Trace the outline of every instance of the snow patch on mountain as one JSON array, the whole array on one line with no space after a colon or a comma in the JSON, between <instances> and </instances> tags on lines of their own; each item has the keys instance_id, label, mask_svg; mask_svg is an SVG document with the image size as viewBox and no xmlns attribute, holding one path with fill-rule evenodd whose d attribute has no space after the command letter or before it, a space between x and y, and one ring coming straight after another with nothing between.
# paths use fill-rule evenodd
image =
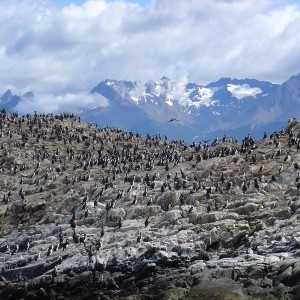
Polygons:
<instances>
[{"instance_id":1,"label":"snow patch on mountain","mask_svg":"<svg viewBox=\"0 0 300 300\"><path fill-rule=\"evenodd\" d=\"M167 95L166 99L168 99L164 102L170 106L173 106L173 100L174 100L171 95Z\"/></svg>"},{"instance_id":2,"label":"snow patch on mountain","mask_svg":"<svg viewBox=\"0 0 300 300\"><path fill-rule=\"evenodd\" d=\"M213 99L214 89L194 84L188 84L185 81L179 82L172 81L166 77L162 77L160 80L143 82L139 81L135 82L130 85L123 85L119 82L107 81L104 83L115 90L119 94L128 95L132 102L139 106L143 106L143 103L150 102L158 106L160 102L164 102L167 106L172 107L177 104L183 107L189 107L198 109L202 106L211 106L220 102Z\"/></svg>"},{"instance_id":3,"label":"snow patch on mountain","mask_svg":"<svg viewBox=\"0 0 300 300\"><path fill-rule=\"evenodd\" d=\"M108 86L114 86L115 85L115 81L113 81L107 80L106 83Z\"/></svg>"},{"instance_id":4,"label":"snow patch on mountain","mask_svg":"<svg viewBox=\"0 0 300 300\"><path fill-rule=\"evenodd\" d=\"M137 97L131 96L131 100L132 100L137 103L138 103L140 99L138 98L140 97Z\"/></svg>"},{"instance_id":5,"label":"snow patch on mountain","mask_svg":"<svg viewBox=\"0 0 300 300\"><path fill-rule=\"evenodd\" d=\"M140 81L136 81L133 86L133 87L129 92L130 99L134 101L137 104L139 104L140 100L142 100L146 101L145 94L145 82Z\"/></svg>"},{"instance_id":6,"label":"snow patch on mountain","mask_svg":"<svg viewBox=\"0 0 300 300\"><path fill-rule=\"evenodd\" d=\"M213 100L212 97L214 93L211 89L198 86L200 87L192 88L194 89L189 89L182 98L178 100L179 104L183 106L193 107L198 108L201 106L209 106L214 105L217 101Z\"/></svg>"},{"instance_id":7,"label":"snow patch on mountain","mask_svg":"<svg viewBox=\"0 0 300 300\"><path fill-rule=\"evenodd\" d=\"M260 88L256 87L250 87L249 84L237 85L232 84L228 84L227 86L227 90L236 98L240 100L246 97L253 96L251 97L256 97L256 95L262 93L262 91Z\"/></svg>"}]
</instances>

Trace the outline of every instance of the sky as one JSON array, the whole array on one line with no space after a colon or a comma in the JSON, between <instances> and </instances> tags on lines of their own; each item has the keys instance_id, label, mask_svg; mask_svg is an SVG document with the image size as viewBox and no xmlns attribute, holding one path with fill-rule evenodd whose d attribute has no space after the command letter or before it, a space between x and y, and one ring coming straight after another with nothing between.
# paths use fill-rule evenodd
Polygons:
<instances>
[{"instance_id":1,"label":"sky","mask_svg":"<svg viewBox=\"0 0 300 300\"><path fill-rule=\"evenodd\" d=\"M206 84L222 77L243 78L254 78L279 83L300 72L300 2L295 0L129 0L38 0L0 0L0 67L0 95L10 88L16 95L31 91L36 95L42 95L49 100L53 96L53 103L59 108L62 104L71 106L79 100L71 95L84 95L101 81L106 79L145 80L155 80L164 76L180 82L195 82L199 84ZM87 99L82 105L90 105L96 101ZM38 105L44 106L42 99Z\"/></svg>"},{"instance_id":2,"label":"sky","mask_svg":"<svg viewBox=\"0 0 300 300\"><path fill-rule=\"evenodd\" d=\"M87 1L85 0L52 0L52 3L56 4L54 5L63 6L72 4L79 5L85 4L83 3ZM128 0L125 2L131 3L135 3L139 5L144 6L148 4L149 4L150 0Z\"/></svg>"}]
</instances>

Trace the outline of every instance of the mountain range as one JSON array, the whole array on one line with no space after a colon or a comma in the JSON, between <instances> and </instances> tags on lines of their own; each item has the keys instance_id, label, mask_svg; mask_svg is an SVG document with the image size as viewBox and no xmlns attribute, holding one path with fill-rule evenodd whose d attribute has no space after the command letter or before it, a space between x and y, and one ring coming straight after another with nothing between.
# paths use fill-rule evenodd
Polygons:
<instances>
[{"instance_id":1,"label":"mountain range","mask_svg":"<svg viewBox=\"0 0 300 300\"><path fill-rule=\"evenodd\" d=\"M88 122L96 123L100 126L119 127L129 131L138 132L142 134L148 133L152 135L160 134L165 135L172 139L182 139L186 141L200 141L204 139L212 139L217 136L221 137L225 134L230 137L234 136L238 139L249 133L256 138L261 138L264 131L270 133L286 125L289 118L300 116L300 74L292 77L282 84L274 84L270 82L251 79L240 79L222 78L215 82L204 85L194 83L173 81L164 76L160 80L143 82L139 81L109 80L102 81L90 91L90 94L100 94L108 100L109 105L105 107L99 106L82 110L81 115L82 119ZM9 89L0 98L0 106L8 111L14 111L17 104L25 98L34 98L34 95L30 92L20 96L13 95Z\"/></svg>"}]
</instances>

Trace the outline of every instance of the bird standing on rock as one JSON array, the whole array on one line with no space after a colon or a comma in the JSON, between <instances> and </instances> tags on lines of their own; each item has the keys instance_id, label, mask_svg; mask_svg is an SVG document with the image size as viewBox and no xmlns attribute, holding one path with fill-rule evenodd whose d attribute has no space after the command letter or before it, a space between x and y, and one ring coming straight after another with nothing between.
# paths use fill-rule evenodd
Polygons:
<instances>
[{"instance_id":1,"label":"bird standing on rock","mask_svg":"<svg viewBox=\"0 0 300 300\"><path fill-rule=\"evenodd\" d=\"M76 211L73 211L72 216L70 222L71 223L73 219L74 221L76 219L75 212Z\"/></svg>"},{"instance_id":2,"label":"bird standing on rock","mask_svg":"<svg viewBox=\"0 0 300 300\"><path fill-rule=\"evenodd\" d=\"M147 206L151 206L153 202L152 198L151 196L148 202L147 201Z\"/></svg>"},{"instance_id":3,"label":"bird standing on rock","mask_svg":"<svg viewBox=\"0 0 300 300\"><path fill-rule=\"evenodd\" d=\"M143 194L144 199L147 195L147 193L148 189L147 186L146 186L143 193Z\"/></svg>"},{"instance_id":4,"label":"bird standing on rock","mask_svg":"<svg viewBox=\"0 0 300 300\"><path fill-rule=\"evenodd\" d=\"M98 205L98 200L96 198L94 201L94 207L95 209Z\"/></svg>"},{"instance_id":5,"label":"bird standing on rock","mask_svg":"<svg viewBox=\"0 0 300 300\"><path fill-rule=\"evenodd\" d=\"M142 235L140 231L139 234L137 238L137 243L140 243L141 241Z\"/></svg>"},{"instance_id":6,"label":"bird standing on rock","mask_svg":"<svg viewBox=\"0 0 300 300\"><path fill-rule=\"evenodd\" d=\"M78 242L79 244L79 238L74 228L73 237L73 242L77 244Z\"/></svg>"},{"instance_id":7,"label":"bird standing on rock","mask_svg":"<svg viewBox=\"0 0 300 300\"><path fill-rule=\"evenodd\" d=\"M60 246L63 250L64 251L67 247L69 244L68 238L67 240L66 238L65 242L61 243Z\"/></svg>"},{"instance_id":8,"label":"bird standing on rock","mask_svg":"<svg viewBox=\"0 0 300 300\"><path fill-rule=\"evenodd\" d=\"M122 219L120 218L118 222L119 230L121 228L123 224L122 223Z\"/></svg>"},{"instance_id":9,"label":"bird standing on rock","mask_svg":"<svg viewBox=\"0 0 300 300\"><path fill-rule=\"evenodd\" d=\"M259 172L262 172L264 168L264 164L262 163L259 169Z\"/></svg>"},{"instance_id":10,"label":"bird standing on rock","mask_svg":"<svg viewBox=\"0 0 300 300\"><path fill-rule=\"evenodd\" d=\"M24 250L27 251L29 250L30 246L30 244L28 240L25 245L25 246Z\"/></svg>"},{"instance_id":11,"label":"bird standing on rock","mask_svg":"<svg viewBox=\"0 0 300 300\"><path fill-rule=\"evenodd\" d=\"M53 248L53 252L57 251L59 249L60 245L60 244L58 241L55 246Z\"/></svg>"},{"instance_id":12,"label":"bird standing on rock","mask_svg":"<svg viewBox=\"0 0 300 300\"><path fill-rule=\"evenodd\" d=\"M58 273L57 270L57 268L56 265L52 271L51 276L52 274L52 284L54 282L54 278L56 278Z\"/></svg>"},{"instance_id":13,"label":"bird standing on rock","mask_svg":"<svg viewBox=\"0 0 300 300\"><path fill-rule=\"evenodd\" d=\"M101 239L98 239L96 242L95 246L96 246L97 251L99 251L102 247L102 243Z\"/></svg>"},{"instance_id":14,"label":"bird standing on rock","mask_svg":"<svg viewBox=\"0 0 300 300\"><path fill-rule=\"evenodd\" d=\"M62 229L60 226L59 239L60 243L64 242L63 241L63 236Z\"/></svg>"},{"instance_id":15,"label":"bird standing on rock","mask_svg":"<svg viewBox=\"0 0 300 300\"><path fill-rule=\"evenodd\" d=\"M83 235L85 236L80 237L79 242L79 243L84 245L85 247L86 239L86 234Z\"/></svg>"},{"instance_id":16,"label":"bird standing on rock","mask_svg":"<svg viewBox=\"0 0 300 300\"><path fill-rule=\"evenodd\" d=\"M298 163L293 161L292 163L294 167L298 172L299 169L299 164Z\"/></svg>"},{"instance_id":17,"label":"bird standing on rock","mask_svg":"<svg viewBox=\"0 0 300 300\"><path fill-rule=\"evenodd\" d=\"M221 172L220 176L221 174L220 178L222 185L223 185L225 181L225 177L223 172Z\"/></svg>"},{"instance_id":18,"label":"bird standing on rock","mask_svg":"<svg viewBox=\"0 0 300 300\"><path fill-rule=\"evenodd\" d=\"M148 216L145 221L145 226L146 228L149 224L149 216Z\"/></svg>"},{"instance_id":19,"label":"bird standing on rock","mask_svg":"<svg viewBox=\"0 0 300 300\"><path fill-rule=\"evenodd\" d=\"M284 169L283 164L281 164L281 166L279 168L279 175L281 175L282 174Z\"/></svg>"},{"instance_id":20,"label":"bird standing on rock","mask_svg":"<svg viewBox=\"0 0 300 300\"><path fill-rule=\"evenodd\" d=\"M53 250L53 244L51 244L48 249L47 253L47 257L48 257L52 254Z\"/></svg>"},{"instance_id":21,"label":"bird standing on rock","mask_svg":"<svg viewBox=\"0 0 300 300\"><path fill-rule=\"evenodd\" d=\"M104 227L102 227L100 234L101 239L104 235L105 234Z\"/></svg>"},{"instance_id":22,"label":"bird standing on rock","mask_svg":"<svg viewBox=\"0 0 300 300\"><path fill-rule=\"evenodd\" d=\"M230 181L228 181L226 185L226 190L230 191L228 190L230 190L232 186L232 182Z\"/></svg>"},{"instance_id":23,"label":"bird standing on rock","mask_svg":"<svg viewBox=\"0 0 300 300\"><path fill-rule=\"evenodd\" d=\"M19 245L17 244L16 243L11 254L12 255L16 254L17 253L19 249Z\"/></svg>"},{"instance_id":24,"label":"bird standing on rock","mask_svg":"<svg viewBox=\"0 0 300 300\"><path fill-rule=\"evenodd\" d=\"M257 178L255 178L254 181L254 186L259 192L259 183Z\"/></svg>"},{"instance_id":25,"label":"bird standing on rock","mask_svg":"<svg viewBox=\"0 0 300 300\"><path fill-rule=\"evenodd\" d=\"M137 201L137 197L138 196L134 195L132 205L136 205Z\"/></svg>"},{"instance_id":26,"label":"bird standing on rock","mask_svg":"<svg viewBox=\"0 0 300 300\"><path fill-rule=\"evenodd\" d=\"M40 253L39 251L37 255L35 255L34 260L37 261L40 259Z\"/></svg>"},{"instance_id":27,"label":"bird standing on rock","mask_svg":"<svg viewBox=\"0 0 300 300\"><path fill-rule=\"evenodd\" d=\"M71 228L75 229L76 227L76 221L77 220L73 219L71 221Z\"/></svg>"}]
</instances>

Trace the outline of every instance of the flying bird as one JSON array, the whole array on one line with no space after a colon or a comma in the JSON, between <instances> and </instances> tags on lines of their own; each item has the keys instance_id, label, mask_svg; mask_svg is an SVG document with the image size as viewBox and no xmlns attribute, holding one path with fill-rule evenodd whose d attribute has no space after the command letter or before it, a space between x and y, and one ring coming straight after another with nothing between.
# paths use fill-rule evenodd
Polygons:
<instances>
[{"instance_id":1,"label":"flying bird","mask_svg":"<svg viewBox=\"0 0 300 300\"><path fill-rule=\"evenodd\" d=\"M171 118L170 119L168 122L179 121L179 120L173 117Z\"/></svg>"}]
</instances>

